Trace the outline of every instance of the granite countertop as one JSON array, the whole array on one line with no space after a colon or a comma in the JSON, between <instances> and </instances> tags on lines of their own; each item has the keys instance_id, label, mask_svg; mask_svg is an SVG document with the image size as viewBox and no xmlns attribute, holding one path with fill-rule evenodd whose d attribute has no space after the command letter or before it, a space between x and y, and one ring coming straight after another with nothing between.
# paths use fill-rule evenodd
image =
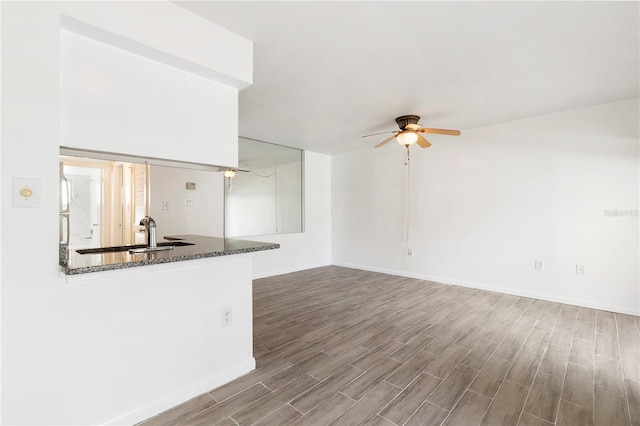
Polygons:
<instances>
[{"instance_id":1,"label":"granite countertop","mask_svg":"<svg viewBox=\"0 0 640 426\"><path fill-rule=\"evenodd\" d=\"M61 265L62 271L68 275L73 275L112 270L116 270L149 265L185 261L190 260L239 254L267 250L278 249L281 245L273 243L260 242L193 235L175 235L177 236L165 237L167 241L161 239L157 242L178 241L194 244L185 246L177 246L170 250L147 253L131 254L127 250L103 253L80 254L74 249L69 250L67 263Z\"/></svg>"}]
</instances>

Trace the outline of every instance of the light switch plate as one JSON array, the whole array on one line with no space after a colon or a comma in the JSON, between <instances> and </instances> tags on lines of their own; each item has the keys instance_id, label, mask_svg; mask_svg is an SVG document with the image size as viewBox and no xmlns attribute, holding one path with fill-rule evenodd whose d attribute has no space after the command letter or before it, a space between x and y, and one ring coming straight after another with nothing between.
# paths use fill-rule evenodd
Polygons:
<instances>
[{"instance_id":1,"label":"light switch plate","mask_svg":"<svg viewBox=\"0 0 640 426\"><path fill-rule=\"evenodd\" d=\"M25 178L15 178L14 176L12 186L12 207L17 208L40 208L41 192L41 179Z\"/></svg>"}]
</instances>

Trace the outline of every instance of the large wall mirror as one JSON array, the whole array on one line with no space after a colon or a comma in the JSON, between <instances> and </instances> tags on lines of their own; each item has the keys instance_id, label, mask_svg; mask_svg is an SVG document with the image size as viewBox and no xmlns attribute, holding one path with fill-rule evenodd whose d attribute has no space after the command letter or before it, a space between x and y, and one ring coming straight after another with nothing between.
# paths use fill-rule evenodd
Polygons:
<instances>
[{"instance_id":1,"label":"large wall mirror","mask_svg":"<svg viewBox=\"0 0 640 426\"><path fill-rule=\"evenodd\" d=\"M142 217L149 215L156 221L158 237L192 234L217 237L238 237L303 232L304 151L251 139L239 138L239 166L233 177L225 177L219 167L148 159L121 155L69 149L61 149L60 165L60 240L73 249L118 246L144 243L145 238L139 223Z\"/></svg>"},{"instance_id":2,"label":"large wall mirror","mask_svg":"<svg viewBox=\"0 0 640 426\"><path fill-rule=\"evenodd\" d=\"M225 177L225 237L240 237L289 233L299 233L304 231L304 151L271 143L240 137L239 142L239 168L233 177Z\"/></svg>"},{"instance_id":3,"label":"large wall mirror","mask_svg":"<svg viewBox=\"0 0 640 426\"><path fill-rule=\"evenodd\" d=\"M95 153L90 152L85 155L81 152L76 155L60 155L60 241L66 243L73 249L116 246L145 243L143 229L139 224L141 218L150 215L157 222L157 233L159 240L166 236L193 234L217 237L224 237L224 182L223 173L215 168L193 168L189 166L150 164L141 159L122 157L125 159L91 158Z\"/></svg>"}]
</instances>

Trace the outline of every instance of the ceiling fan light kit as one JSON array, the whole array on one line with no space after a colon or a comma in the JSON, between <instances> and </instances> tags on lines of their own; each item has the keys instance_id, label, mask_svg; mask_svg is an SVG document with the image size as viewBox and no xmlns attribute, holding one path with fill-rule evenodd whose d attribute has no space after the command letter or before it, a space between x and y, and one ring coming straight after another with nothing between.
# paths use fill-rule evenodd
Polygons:
<instances>
[{"instance_id":1,"label":"ceiling fan light kit","mask_svg":"<svg viewBox=\"0 0 640 426\"><path fill-rule=\"evenodd\" d=\"M402 145L407 146L411 145L417 142L418 138L418 134L411 130L402 130L396 137L398 143Z\"/></svg>"},{"instance_id":2,"label":"ceiling fan light kit","mask_svg":"<svg viewBox=\"0 0 640 426\"><path fill-rule=\"evenodd\" d=\"M419 124L420 116L414 115L405 115L395 118L395 120L400 130L398 131L377 133L363 136L361 137L367 137L385 133L393 133L395 134L375 146L375 148L380 148L395 138L399 144L405 146L408 150L411 145L416 143L422 148L427 148L431 146L431 144L427 139L422 136L423 133L436 134L455 136L459 136L461 132L457 130L427 128L423 127Z\"/></svg>"}]
</instances>

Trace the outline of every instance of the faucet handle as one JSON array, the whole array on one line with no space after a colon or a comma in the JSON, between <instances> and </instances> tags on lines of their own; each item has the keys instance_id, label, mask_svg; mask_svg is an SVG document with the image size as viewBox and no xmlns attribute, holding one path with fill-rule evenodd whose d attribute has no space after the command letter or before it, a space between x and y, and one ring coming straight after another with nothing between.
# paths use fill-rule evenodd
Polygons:
<instances>
[{"instance_id":1,"label":"faucet handle","mask_svg":"<svg viewBox=\"0 0 640 426\"><path fill-rule=\"evenodd\" d=\"M146 216L142 218L139 224L139 225L147 227L154 227L156 226L156 222L155 221L152 217L148 216Z\"/></svg>"}]
</instances>

